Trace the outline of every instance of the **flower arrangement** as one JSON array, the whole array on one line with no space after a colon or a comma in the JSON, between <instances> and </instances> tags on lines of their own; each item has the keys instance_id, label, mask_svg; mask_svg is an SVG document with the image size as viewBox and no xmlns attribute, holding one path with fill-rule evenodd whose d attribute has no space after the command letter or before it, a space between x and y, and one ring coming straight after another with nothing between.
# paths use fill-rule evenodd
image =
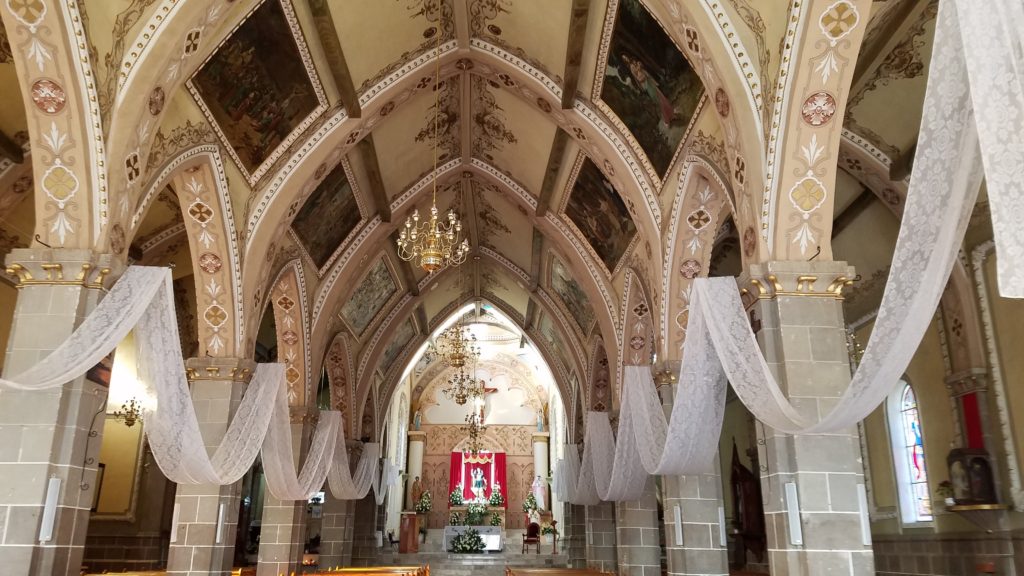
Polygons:
<instances>
[{"instance_id":1,"label":"flower arrangement","mask_svg":"<svg viewBox=\"0 0 1024 576\"><path fill-rule=\"evenodd\" d=\"M460 482L455 488L449 495L449 506L460 506L464 504L463 490L463 486Z\"/></svg>"},{"instance_id":2,"label":"flower arrangement","mask_svg":"<svg viewBox=\"0 0 1024 576\"><path fill-rule=\"evenodd\" d=\"M558 532L555 526L554 520L551 524L546 524L541 527L541 535L553 535L558 533Z\"/></svg>"},{"instance_id":3,"label":"flower arrangement","mask_svg":"<svg viewBox=\"0 0 1024 576\"><path fill-rule=\"evenodd\" d=\"M449 516L449 525L456 526L463 525L463 519L461 514L457 511L452 511Z\"/></svg>"},{"instance_id":4,"label":"flower arrangement","mask_svg":"<svg viewBox=\"0 0 1024 576\"><path fill-rule=\"evenodd\" d=\"M527 495L522 505L523 513L529 513L538 509L538 504L536 498L532 492Z\"/></svg>"},{"instance_id":5,"label":"flower arrangement","mask_svg":"<svg viewBox=\"0 0 1024 576\"><path fill-rule=\"evenodd\" d=\"M416 503L414 509L419 514L425 514L430 512L432 508L432 496L430 491L424 491L420 498Z\"/></svg>"},{"instance_id":6,"label":"flower arrangement","mask_svg":"<svg viewBox=\"0 0 1024 576\"><path fill-rule=\"evenodd\" d=\"M954 495L953 487L949 479L941 482L937 485L936 492L940 497L945 498L952 498Z\"/></svg>"},{"instance_id":7,"label":"flower arrangement","mask_svg":"<svg viewBox=\"0 0 1024 576\"><path fill-rule=\"evenodd\" d=\"M489 505L495 507L499 507L503 506L505 502L503 496L498 488L493 489L488 501Z\"/></svg>"},{"instance_id":8,"label":"flower arrangement","mask_svg":"<svg viewBox=\"0 0 1024 576\"><path fill-rule=\"evenodd\" d=\"M467 525L481 525L483 521L483 517L489 512L485 504L475 503L470 503L467 508L466 521Z\"/></svg>"},{"instance_id":9,"label":"flower arrangement","mask_svg":"<svg viewBox=\"0 0 1024 576\"><path fill-rule=\"evenodd\" d=\"M493 512L490 516L490 526L495 527L500 527L502 524L502 519L500 515Z\"/></svg>"},{"instance_id":10,"label":"flower arrangement","mask_svg":"<svg viewBox=\"0 0 1024 576\"><path fill-rule=\"evenodd\" d=\"M452 552L457 553L478 553L483 551L485 547L484 541L478 532L472 528L468 528L465 532L457 535L452 539Z\"/></svg>"}]
</instances>

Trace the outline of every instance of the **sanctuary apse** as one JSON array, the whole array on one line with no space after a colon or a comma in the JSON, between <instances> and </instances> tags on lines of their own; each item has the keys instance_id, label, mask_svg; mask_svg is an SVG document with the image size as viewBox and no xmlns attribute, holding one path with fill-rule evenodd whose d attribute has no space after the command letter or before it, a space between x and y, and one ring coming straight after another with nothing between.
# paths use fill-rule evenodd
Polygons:
<instances>
[{"instance_id":1,"label":"sanctuary apse","mask_svg":"<svg viewBox=\"0 0 1024 576\"><path fill-rule=\"evenodd\" d=\"M808 0L777 2L690 0L8 0L0 4L0 237L6 270L0 279L0 576L126 573L175 576L321 574L337 568L404 566L446 574L575 569L631 575L1024 575L1024 361L1015 346L1024 336L1018 168L1024 161L1019 45L1024 13L1010 0Z\"/></svg>"}]
</instances>

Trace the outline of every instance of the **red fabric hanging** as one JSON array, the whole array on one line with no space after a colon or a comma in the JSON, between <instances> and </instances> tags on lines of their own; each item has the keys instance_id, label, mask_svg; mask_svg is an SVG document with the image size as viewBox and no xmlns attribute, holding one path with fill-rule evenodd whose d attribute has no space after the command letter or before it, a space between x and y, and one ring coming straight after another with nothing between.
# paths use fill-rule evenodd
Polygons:
<instances>
[{"instance_id":1,"label":"red fabric hanging","mask_svg":"<svg viewBox=\"0 0 1024 576\"><path fill-rule=\"evenodd\" d=\"M508 489L506 478L506 454L503 452L494 453L494 475L492 481L497 481L500 487L500 491L504 502L503 507L507 509L509 500Z\"/></svg>"},{"instance_id":2,"label":"red fabric hanging","mask_svg":"<svg viewBox=\"0 0 1024 576\"><path fill-rule=\"evenodd\" d=\"M456 488L461 479L462 459L462 453L458 452L452 452L450 460L449 483L448 493L445 495L445 499L450 502L450 495Z\"/></svg>"}]
</instances>

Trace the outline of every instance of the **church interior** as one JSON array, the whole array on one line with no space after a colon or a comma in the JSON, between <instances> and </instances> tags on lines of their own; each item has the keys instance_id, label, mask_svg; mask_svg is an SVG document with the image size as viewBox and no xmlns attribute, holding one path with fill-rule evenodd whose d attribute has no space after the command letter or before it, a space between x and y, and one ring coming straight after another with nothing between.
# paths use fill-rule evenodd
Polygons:
<instances>
[{"instance_id":1,"label":"church interior","mask_svg":"<svg viewBox=\"0 0 1024 576\"><path fill-rule=\"evenodd\" d=\"M1019 188L1024 143L1024 11L1019 0L5 0L0 6L0 330L0 576L291 576L302 574L363 576L1024 575L1024 327L1024 195Z\"/></svg>"}]
</instances>

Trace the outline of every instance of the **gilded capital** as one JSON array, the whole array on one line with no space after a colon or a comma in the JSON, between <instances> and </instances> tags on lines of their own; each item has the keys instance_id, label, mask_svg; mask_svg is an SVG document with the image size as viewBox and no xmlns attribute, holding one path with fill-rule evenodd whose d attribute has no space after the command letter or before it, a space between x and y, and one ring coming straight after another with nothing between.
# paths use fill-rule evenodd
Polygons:
<instances>
[{"instance_id":1,"label":"gilded capital","mask_svg":"<svg viewBox=\"0 0 1024 576\"><path fill-rule=\"evenodd\" d=\"M13 249L5 260L6 266L5 271L18 288L33 286L75 286L88 289L105 290L111 286L116 278L124 268L124 264L117 258L109 254L96 254L90 250L74 249L46 249Z\"/></svg>"}]
</instances>

